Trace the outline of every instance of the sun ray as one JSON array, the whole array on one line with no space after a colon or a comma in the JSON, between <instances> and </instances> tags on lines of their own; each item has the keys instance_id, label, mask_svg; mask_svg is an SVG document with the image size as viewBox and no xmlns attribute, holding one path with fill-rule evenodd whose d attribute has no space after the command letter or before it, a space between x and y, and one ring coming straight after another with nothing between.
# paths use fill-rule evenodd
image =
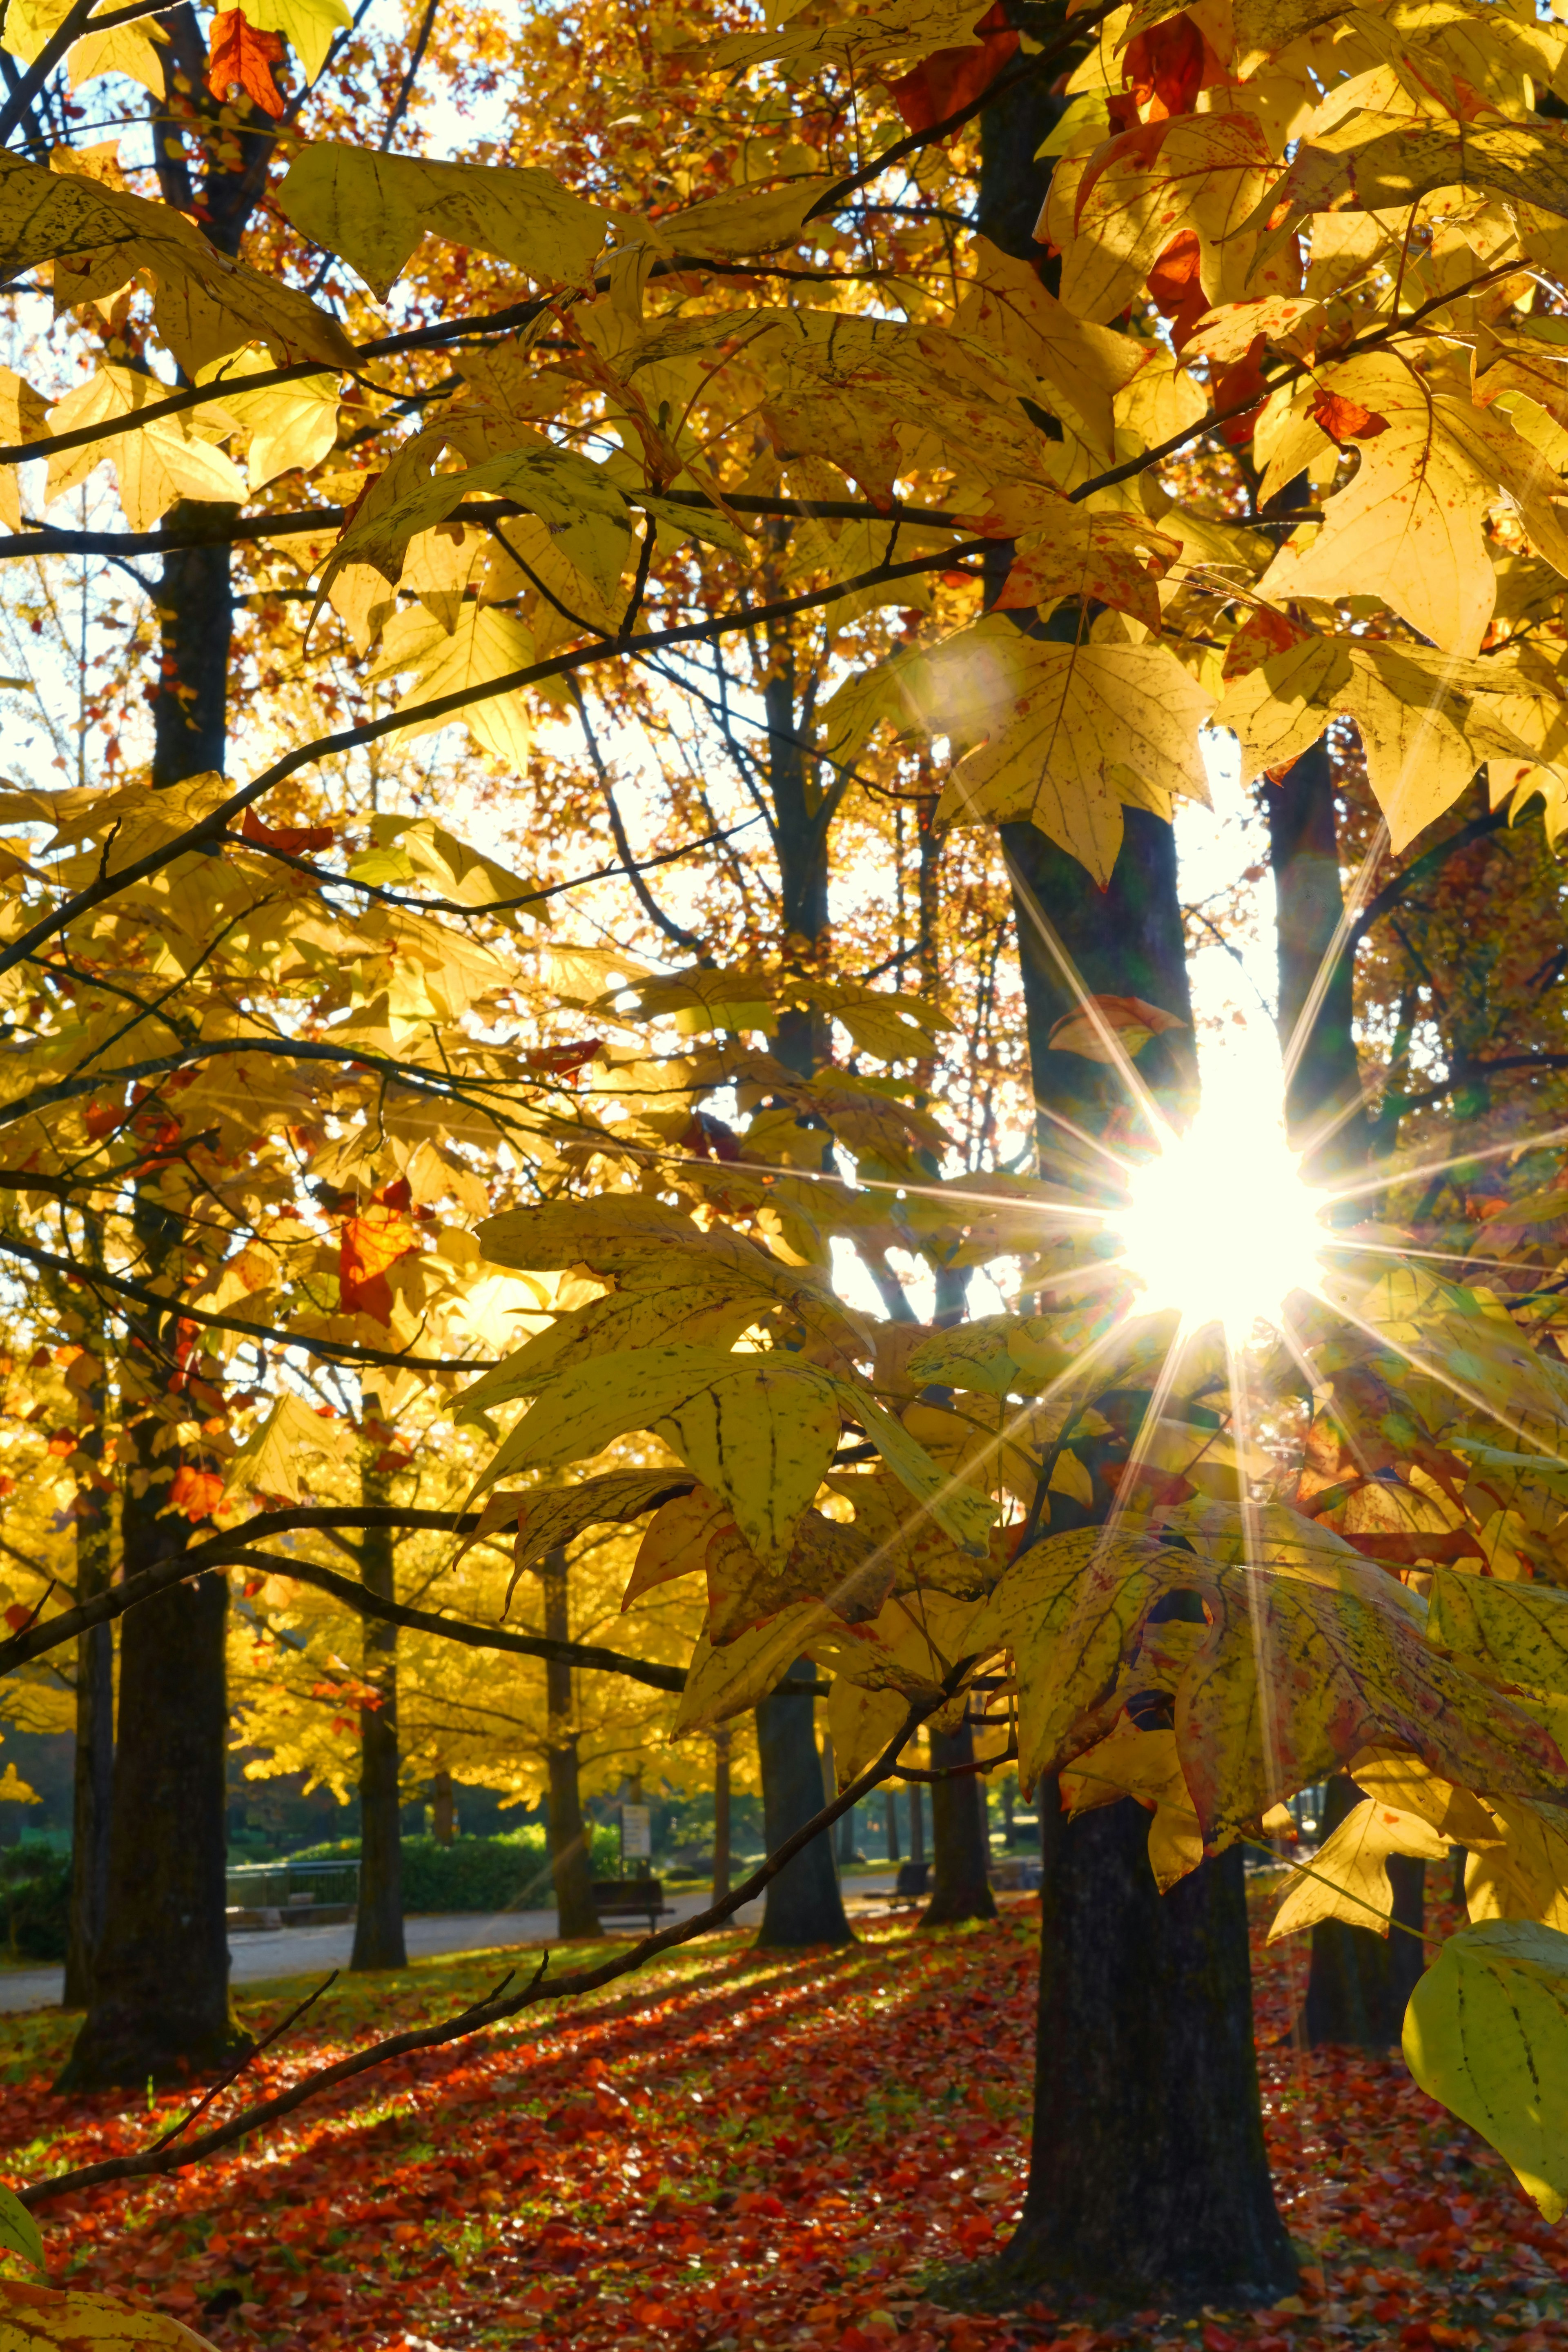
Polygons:
<instances>
[{"instance_id":1,"label":"sun ray","mask_svg":"<svg viewBox=\"0 0 1568 2352\"><path fill-rule=\"evenodd\" d=\"M1163 1144L1173 1139L1175 1130L1145 1085L1120 1037L1089 992L1069 954L1038 901L1037 896L1005 849L1004 855L1013 889L1081 1008L1089 1020L1111 1066L1117 1069L1135 1107L1141 1111L1155 1139Z\"/></svg>"},{"instance_id":2,"label":"sun ray","mask_svg":"<svg viewBox=\"0 0 1568 2352\"><path fill-rule=\"evenodd\" d=\"M1405 1167L1390 1165L1384 1174L1362 1183L1325 1187L1324 1202L1329 1205L1391 1189L1395 1184L1413 1181L1421 1177L1444 1173L1467 1163L1512 1156L1519 1157L1568 1139L1568 1126L1561 1126L1534 1136L1458 1151L1444 1159Z\"/></svg>"},{"instance_id":3,"label":"sun ray","mask_svg":"<svg viewBox=\"0 0 1568 2352\"><path fill-rule=\"evenodd\" d=\"M1283 1090L1287 1095L1305 1051L1352 926L1358 919L1390 838L1386 819L1381 819L1342 906L1338 921L1282 1053Z\"/></svg>"},{"instance_id":4,"label":"sun ray","mask_svg":"<svg viewBox=\"0 0 1568 2352\"><path fill-rule=\"evenodd\" d=\"M1312 1293L1330 1312L1347 1320L1382 1346L1389 1348L1426 1377L1431 1378L1490 1420L1499 1423L1549 1462L1568 1467L1568 1456L1558 1454L1543 1445L1540 1438L1526 1430L1522 1424L1447 1371L1442 1366L1415 1355L1407 1346L1364 1319L1320 1287Z\"/></svg>"}]
</instances>

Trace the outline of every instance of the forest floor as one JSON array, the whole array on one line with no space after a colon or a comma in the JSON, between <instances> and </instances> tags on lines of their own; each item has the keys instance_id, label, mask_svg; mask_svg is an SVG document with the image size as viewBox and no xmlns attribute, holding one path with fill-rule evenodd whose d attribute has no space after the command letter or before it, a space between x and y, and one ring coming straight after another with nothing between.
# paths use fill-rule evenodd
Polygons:
<instances>
[{"instance_id":1,"label":"forest floor","mask_svg":"<svg viewBox=\"0 0 1568 2352\"><path fill-rule=\"evenodd\" d=\"M712 1937L586 2002L530 2011L518 2028L390 2065L304 2110L273 2135L181 2176L89 2192L42 2214L52 2280L122 2293L177 2315L226 2352L449 2352L538 2342L560 2352L1356 2352L1363 2346L1568 2352L1568 2231L1549 2230L1493 2152L1415 2087L1399 2058L1277 2048L1299 1997L1304 1943L1257 1953L1258 2023L1268 2139L1279 2203L1303 2261L1302 2294L1268 2312L1173 2318L1152 2310L1101 2326L1054 2303L982 2319L942 2308L941 2277L1003 2243L1017 2212L1026 2156L1037 1911L1032 1905L987 1926L922 1935L903 1921L877 1924L843 1954L753 1955L743 1937ZM58 2012L8 2021L0 2032L0 2168L12 2182L144 2145L184 2112L174 2098L57 2097L48 2084L75 2025ZM487 1990L507 1961L468 1955L429 1960L396 1976L340 1979L305 2024L255 2063L241 2085L253 2096L381 2034L447 2013ZM298 1987L246 1989L244 2013L258 2028L294 2005Z\"/></svg>"}]
</instances>

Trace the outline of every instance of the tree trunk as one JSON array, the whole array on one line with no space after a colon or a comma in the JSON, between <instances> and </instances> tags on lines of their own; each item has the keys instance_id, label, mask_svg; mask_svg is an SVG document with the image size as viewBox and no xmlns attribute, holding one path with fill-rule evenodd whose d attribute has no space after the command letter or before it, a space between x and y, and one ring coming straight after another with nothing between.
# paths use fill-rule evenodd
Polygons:
<instances>
[{"instance_id":1,"label":"tree trunk","mask_svg":"<svg viewBox=\"0 0 1568 2352\"><path fill-rule=\"evenodd\" d=\"M1089 994L1134 994L1174 1015L1184 1026L1152 1040L1137 1056L1136 1070L1152 1096L1169 1112L1190 1112L1196 1099L1196 1066L1173 827L1147 811L1127 808L1122 848L1105 891L1096 889L1083 867L1031 824L1005 824L1000 831L1011 874L1042 1168L1058 1171L1096 1193L1105 1188L1109 1168L1092 1150L1079 1143L1062 1122L1095 1136L1129 1106L1129 1091L1118 1069L1051 1046L1050 1032L1079 1002L1050 943L1053 936L1065 950Z\"/></svg>"},{"instance_id":2,"label":"tree trunk","mask_svg":"<svg viewBox=\"0 0 1568 2352\"><path fill-rule=\"evenodd\" d=\"M1343 911L1336 820L1336 793L1327 740L1307 751L1280 779L1264 787L1277 904L1278 1024L1282 1051L1289 1053L1301 1032L1286 1096L1287 1130L1295 1147L1309 1150L1308 1173L1325 1181L1363 1163L1371 1144L1365 1109L1351 1109L1360 1096L1361 1076L1352 1024L1352 960L1336 940ZM1329 973L1315 1003L1312 997L1325 971ZM1342 1121L1330 1136L1324 1132L1342 1114Z\"/></svg>"},{"instance_id":3,"label":"tree trunk","mask_svg":"<svg viewBox=\"0 0 1568 2352\"><path fill-rule=\"evenodd\" d=\"M1147 1862L1147 1815L1128 1801L1066 1822L1053 1790L1042 1789L1042 1927L1033 2152L1024 2219L1000 2265L1012 2292L1062 2279L1141 2301L1273 2299L1295 2282L1289 2242L1276 2212L1266 2158L1252 2043L1249 1961L1240 1850L1205 1864L1162 1898ZM1152 1040L1138 1056L1139 1075L1168 1113L1195 1104L1196 1067L1173 830L1152 813L1126 807L1122 847L1105 891L1037 829L1015 824L1001 828L1013 881L1042 1170L1072 1177L1089 1197L1105 1192L1104 1163L1061 1122L1097 1135L1129 1100L1115 1070L1051 1048L1049 1032L1076 999L1050 941L1059 940L1087 992L1140 995L1190 1025ZM1049 269L1031 236L1052 167L1035 159L1063 103L1037 83L1025 86L983 115L979 225L1003 249ZM1047 635L1076 635L1079 615L1064 608L1047 625Z\"/></svg>"},{"instance_id":4,"label":"tree trunk","mask_svg":"<svg viewBox=\"0 0 1568 2352\"><path fill-rule=\"evenodd\" d=\"M1425 1863L1395 1855L1388 1864L1394 1894L1394 1924L1387 1937L1337 1920L1319 1921L1313 1929L1308 1986L1295 2036L1304 2046L1347 2045L1388 2049L1400 2040L1405 2005L1426 1963L1423 1946ZM1362 1801L1363 1792L1343 1774L1330 1780L1322 1830L1325 1838Z\"/></svg>"},{"instance_id":5,"label":"tree trunk","mask_svg":"<svg viewBox=\"0 0 1568 2352\"><path fill-rule=\"evenodd\" d=\"M890 1864L897 1864L900 1858L900 1838L897 1810L896 1790L889 1784L884 1796L885 1823L888 1859Z\"/></svg>"},{"instance_id":6,"label":"tree trunk","mask_svg":"<svg viewBox=\"0 0 1568 2352\"><path fill-rule=\"evenodd\" d=\"M779 866L784 959L811 970L826 952L828 938L828 835L833 797L813 798L797 699L797 671L789 638L781 632L770 645L770 668L763 697L768 722L768 771ZM815 1738L815 1699L774 1696L755 1710L768 1851L822 1808L824 1779ZM759 1945L784 1948L853 1940L841 1899L830 1836L820 1836L768 1885ZM821 1013L791 1010L782 1014L774 1051L785 1066L809 1077L827 1056L827 1022ZM816 1666L803 1659L791 1671L795 1678L816 1679Z\"/></svg>"},{"instance_id":7,"label":"tree trunk","mask_svg":"<svg viewBox=\"0 0 1568 2352\"><path fill-rule=\"evenodd\" d=\"M442 1767L432 1776L430 1810L432 1835L436 1843L447 1846L455 1843L456 1824L454 1786L450 1771Z\"/></svg>"},{"instance_id":8,"label":"tree trunk","mask_svg":"<svg viewBox=\"0 0 1568 2352\"><path fill-rule=\"evenodd\" d=\"M718 1902L730 1893L731 1863L731 1727L727 1725L719 1727L713 1734L715 1748L714 1832L711 1900Z\"/></svg>"},{"instance_id":9,"label":"tree trunk","mask_svg":"<svg viewBox=\"0 0 1568 2352\"><path fill-rule=\"evenodd\" d=\"M573 1703L572 1669L565 1663L546 1661L547 1745L550 1793L549 1823L552 1875L558 1914L558 1934L563 1937L593 1937L602 1933L594 1897L592 1862L581 1804L577 1740ZM568 1565L563 1548L549 1551L541 1564L544 1631L549 1639L570 1640Z\"/></svg>"},{"instance_id":10,"label":"tree trunk","mask_svg":"<svg viewBox=\"0 0 1568 2352\"><path fill-rule=\"evenodd\" d=\"M361 1861L355 1929L350 1969L355 1971L398 1969L407 1967L401 1887L401 1804L397 1698L397 1627L367 1617L363 1631L362 1670L364 1680L378 1696L379 1704L360 1708ZM371 1528L361 1538L361 1580L366 1591L383 1599L395 1600L395 1551L392 1529ZM362 1497L368 1507L386 1502L386 1480L367 1468L362 1478Z\"/></svg>"},{"instance_id":11,"label":"tree trunk","mask_svg":"<svg viewBox=\"0 0 1568 2352\"><path fill-rule=\"evenodd\" d=\"M76 1704L71 1876L63 2006L68 2010L86 2009L90 1997L92 1963L104 1920L114 1743L112 1629L105 1623L76 1637ZM101 1358L95 1354L77 1363L96 1366L88 1382L79 1389L78 1475L74 1510L77 1571L75 1597L79 1604L107 1591L111 1581L111 1486L103 1473L108 1395ZM87 1249L96 1263L93 1234L89 1234Z\"/></svg>"},{"instance_id":12,"label":"tree trunk","mask_svg":"<svg viewBox=\"0 0 1568 2352\"><path fill-rule=\"evenodd\" d=\"M89 2010L59 2082L68 2089L133 2086L209 2070L251 2046L230 2006L226 1916L227 1576L216 1571L163 1591L125 1615L121 1634L118 1724L112 1770L103 1926L92 1970ZM127 1409L122 1424L131 1453L122 1507L122 1555L127 1579L185 1550L191 1521L168 1507L172 1454L153 1449L168 1424L155 1412ZM132 1222L153 1279L164 1271L180 1238L182 1222L143 1190L133 1203ZM166 1360L138 1336L126 1351L133 1392L156 1393L167 1384ZM159 1342L174 1349L174 1318Z\"/></svg>"},{"instance_id":13,"label":"tree trunk","mask_svg":"<svg viewBox=\"0 0 1568 2352\"><path fill-rule=\"evenodd\" d=\"M1290 2244L1275 2210L1263 2139L1255 2063L1242 1854L1236 1846L1160 1895L1147 1861L1148 1813L1129 1799L1065 1822L1054 1783L1040 1788L1044 1872L1033 2158L1023 2219L998 2267L1001 2278L1022 2292L1037 2282L1166 2305L1272 2301L1295 2284Z\"/></svg>"},{"instance_id":14,"label":"tree trunk","mask_svg":"<svg viewBox=\"0 0 1568 2352\"><path fill-rule=\"evenodd\" d=\"M979 1773L968 1772L931 1783L933 1867L931 1898L920 1925L928 1927L996 1916L996 1906L988 1877L989 1849L984 1783ZM973 1762L973 1731L967 1719L950 1734L932 1729L930 1736L931 1768L947 1770Z\"/></svg>"},{"instance_id":15,"label":"tree trunk","mask_svg":"<svg viewBox=\"0 0 1568 2352\"><path fill-rule=\"evenodd\" d=\"M756 1715L763 1781L765 1843L770 1853L819 1811L824 1802L824 1780L813 1727L815 1697L808 1694L775 1693L758 1706ZM840 1945L854 1940L843 1906L829 1832L824 1831L789 1862L767 1887L763 1918L757 1940L759 1948L786 1948L822 1944ZM815 1679L813 1662L802 1658L791 1668L791 1679Z\"/></svg>"},{"instance_id":16,"label":"tree trunk","mask_svg":"<svg viewBox=\"0 0 1568 2352\"><path fill-rule=\"evenodd\" d=\"M923 1812L922 1784L911 1781L908 1786L910 1822L910 1859L912 1864L923 1864L926 1859Z\"/></svg>"}]
</instances>

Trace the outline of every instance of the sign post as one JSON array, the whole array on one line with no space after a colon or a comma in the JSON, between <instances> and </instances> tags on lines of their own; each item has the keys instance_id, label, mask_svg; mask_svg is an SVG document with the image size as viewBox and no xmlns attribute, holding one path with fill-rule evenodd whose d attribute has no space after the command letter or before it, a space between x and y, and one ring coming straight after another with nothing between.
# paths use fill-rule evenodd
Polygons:
<instances>
[{"instance_id":1,"label":"sign post","mask_svg":"<svg viewBox=\"0 0 1568 2352\"><path fill-rule=\"evenodd\" d=\"M642 1804L623 1804L620 1810L621 1853L623 1874L644 1877L648 1875L652 1854L651 1833L651 1808ZM635 1874L627 1874L627 1865L635 1863L637 1866Z\"/></svg>"}]
</instances>

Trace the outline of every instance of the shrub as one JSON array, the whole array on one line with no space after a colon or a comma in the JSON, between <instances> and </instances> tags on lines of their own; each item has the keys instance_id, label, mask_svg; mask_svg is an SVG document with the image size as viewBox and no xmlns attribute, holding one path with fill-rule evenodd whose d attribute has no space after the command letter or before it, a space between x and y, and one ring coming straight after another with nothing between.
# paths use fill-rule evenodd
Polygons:
<instances>
[{"instance_id":1,"label":"shrub","mask_svg":"<svg viewBox=\"0 0 1568 2352\"><path fill-rule=\"evenodd\" d=\"M493 1838L459 1838L446 1846L427 1836L405 1837L402 1843L403 1906L408 1915L549 1907L552 1901L546 1833L542 1824L530 1824L509 1836ZM592 1865L595 1878L619 1875L619 1834L612 1826L595 1824L590 1828ZM358 1857L360 1840L350 1838L310 1848L289 1857L294 1861Z\"/></svg>"},{"instance_id":2,"label":"shrub","mask_svg":"<svg viewBox=\"0 0 1568 2352\"><path fill-rule=\"evenodd\" d=\"M69 1854L42 1844L26 1843L0 1852L0 1903L4 1904L5 1948L14 1958L49 1961L64 1960L68 1944L71 1867Z\"/></svg>"}]
</instances>

